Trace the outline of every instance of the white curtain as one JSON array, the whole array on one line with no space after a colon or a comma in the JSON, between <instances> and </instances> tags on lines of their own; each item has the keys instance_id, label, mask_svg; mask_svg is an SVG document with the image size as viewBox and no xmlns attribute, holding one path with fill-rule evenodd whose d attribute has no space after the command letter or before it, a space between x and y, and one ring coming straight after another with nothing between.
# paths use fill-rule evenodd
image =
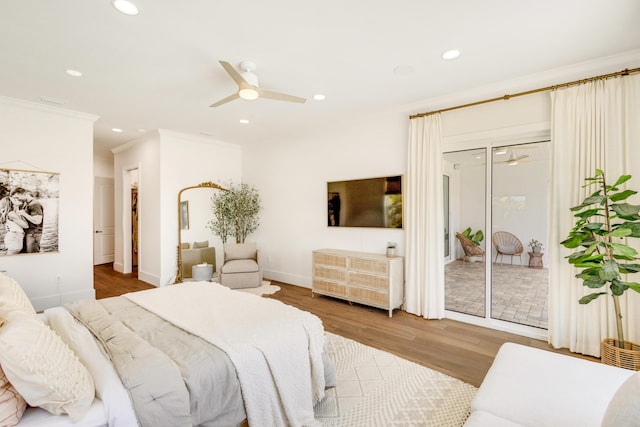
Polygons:
<instances>
[{"instance_id":1,"label":"white curtain","mask_svg":"<svg viewBox=\"0 0 640 427\"><path fill-rule=\"evenodd\" d=\"M444 317L444 248L443 189L441 157L441 124L440 113L413 119L410 122L410 134L408 156L408 167L405 185L406 189L405 212L406 250L405 308L407 312L429 319L440 319Z\"/></svg>"},{"instance_id":2,"label":"white curtain","mask_svg":"<svg viewBox=\"0 0 640 427\"><path fill-rule=\"evenodd\" d=\"M603 169L609 183L613 183L623 173L633 175L627 186L633 189L640 189L640 75L630 76L592 82L551 92L552 116L551 132L552 144L552 165L551 192L549 277L550 281L549 298L549 342L555 347L566 347L575 352L596 356L600 355L600 341L607 337L616 337L612 298L603 296L587 305L578 305L578 300L584 295L591 293L575 275L578 271L564 258L572 252L560 245L574 225L574 218L569 209L581 203L590 189L583 189L584 179L593 176L596 168ZM626 339L637 343L640 338L640 296L631 290L622 301ZM629 280L640 281L638 277L631 276ZM637 196L630 203L639 204Z\"/></svg>"}]
</instances>

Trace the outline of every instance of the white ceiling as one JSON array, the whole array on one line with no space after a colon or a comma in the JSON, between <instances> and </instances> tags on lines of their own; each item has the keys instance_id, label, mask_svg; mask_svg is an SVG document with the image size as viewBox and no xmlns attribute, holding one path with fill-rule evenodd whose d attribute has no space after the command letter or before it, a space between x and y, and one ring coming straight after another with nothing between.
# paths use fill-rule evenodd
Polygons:
<instances>
[{"instance_id":1,"label":"white ceiling","mask_svg":"<svg viewBox=\"0 0 640 427\"><path fill-rule=\"evenodd\" d=\"M95 146L98 153L141 135L138 129L152 130L159 128L197 134L206 134L227 142L250 144L318 129L338 120L347 120L357 114L383 110L501 81L640 48L640 0L451 0L357 0L260 0L134 0L142 12L136 16L126 16L116 11L109 0L17 0L0 2L0 95L40 102L42 96L64 100L64 108L100 115L95 127ZM255 101L238 100L214 109L207 106L235 92L236 86L217 61L226 60L236 67L243 59L255 62L262 87L309 98L305 105L262 99ZM461 57L450 62L440 59L443 51L454 48L461 50ZM393 73L396 67L410 66L415 72L405 75ZM69 67L85 73L77 79L64 74ZM313 94L325 93L326 101L313 101ZM111 131L114 126L124 130L120 135ZM239 119L250 119L250 124L240 125Z\"/></svg>"}]
</instances>

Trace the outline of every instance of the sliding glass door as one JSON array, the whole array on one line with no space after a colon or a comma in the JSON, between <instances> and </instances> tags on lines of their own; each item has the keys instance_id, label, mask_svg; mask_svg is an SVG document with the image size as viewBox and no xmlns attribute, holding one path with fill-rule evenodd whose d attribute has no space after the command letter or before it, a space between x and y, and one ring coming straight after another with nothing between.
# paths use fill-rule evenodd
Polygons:
<instances>
[{"instance_id":1,"label":"sliding glass door","mask_svg":"<svg viewBox=\"0 0 640 427\"><path fill-rule=\"evenodd\" d=\"M493 320L543 329L547 329L548 313L548 263L545 251L548 241L548 175L549 167L548 142L536 142L443 153L443 172L445 176L444 215L449 238L445 240L450 256L445 259L445 308L449 311L482 318L487 322Z\"/></svg>"},{"instance_id":2,"label":"sliding glass door","mask_svg":"<svg viewBox=\"0 0 640 427\"><path fill-rule=\"evenodd\" d=\"M548 318L548 284L547 255L544 250L548 245L548 175L549 167L548 142L533 143L492 148L492 182L491 223L492 235L491 318L546 329ZM533 242L538 242L543 248L537 249Z\"/></svg>"},{"instance_id":3,"label":"sliding glass door","mask_svg":"<svg viewBox=\"0 0 640 427\"><path fill-rule=\"evenodd\" d=\"M448 194L444 196L448 203L445 222L449 224L450 239L444 243L450 245L450 261L445 264L445 309L484 318L486 301L485 260L486 240L484 239L485 229L485 213L486 193L485 186L487 149L475 149L443 154L443 170L448 179Z\"/></svg>"}]
</instances>

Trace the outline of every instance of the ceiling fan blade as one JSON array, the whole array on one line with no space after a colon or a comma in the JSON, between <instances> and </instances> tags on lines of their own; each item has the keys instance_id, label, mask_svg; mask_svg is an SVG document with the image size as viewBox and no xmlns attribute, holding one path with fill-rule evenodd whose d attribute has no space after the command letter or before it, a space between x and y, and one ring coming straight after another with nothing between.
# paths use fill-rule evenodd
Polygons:
<instances>
[{"instance_id":1,"label":"ceiling fan blade","mask_svg":"<svg viewBox=\"0 0 640 427\"><path fill-rule=\"evenodd\" d=\"M525 159L529 157L529 155L520 155L522 156L518 156L513 160L519 161Z\"/></svg>"},{"instance_id":2,"label":"ceiling fan blade","mask_svg":"<svg viewBox=\"0 0 640 427\"><path fill-rule=\"evenodd\" d=\"M223 67L236 83L239 87L241 87L249 85L249 84L235 69L232 65L225 61L220 60L219 62Z\"/></svg>"},{"instance_id":3,"label":"ceiling fan blade","mask_svg":"<svg viewBox=\"0 0 640 427\"><path fill-rule=\"evenodd\" d=\"M262 89L258 89L260 97L276 100L292 102L301 103L306 103L306 98L299 97L282 93L269 90Z\"/></svg>"},{"instance_id":4,"label":"ceiling fan blade","mask_svg":"<svg viewBox=\"0 0 640 427\"><path fill-rule=\"evenodd\" d=\"M236 93L233 94L211 105L209 106L214 108L239 98L239 95Z\"/></svg>"}]
</instances>

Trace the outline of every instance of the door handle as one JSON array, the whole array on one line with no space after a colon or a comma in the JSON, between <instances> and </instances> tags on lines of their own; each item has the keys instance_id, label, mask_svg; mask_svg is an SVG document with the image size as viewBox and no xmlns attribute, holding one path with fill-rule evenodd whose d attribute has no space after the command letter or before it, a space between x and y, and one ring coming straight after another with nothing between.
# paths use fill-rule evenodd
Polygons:
<instances>
[{"instance_id":1,"label":"door handle","mask_svg":"<svg viewBox=\"0 0 640 427\"><path fill-rule=\"evenodd\" d=\"M96 233L101 233L104 231L100 230L96 230L95 233L98 234Z\"/></svg>"}]
</instances>

